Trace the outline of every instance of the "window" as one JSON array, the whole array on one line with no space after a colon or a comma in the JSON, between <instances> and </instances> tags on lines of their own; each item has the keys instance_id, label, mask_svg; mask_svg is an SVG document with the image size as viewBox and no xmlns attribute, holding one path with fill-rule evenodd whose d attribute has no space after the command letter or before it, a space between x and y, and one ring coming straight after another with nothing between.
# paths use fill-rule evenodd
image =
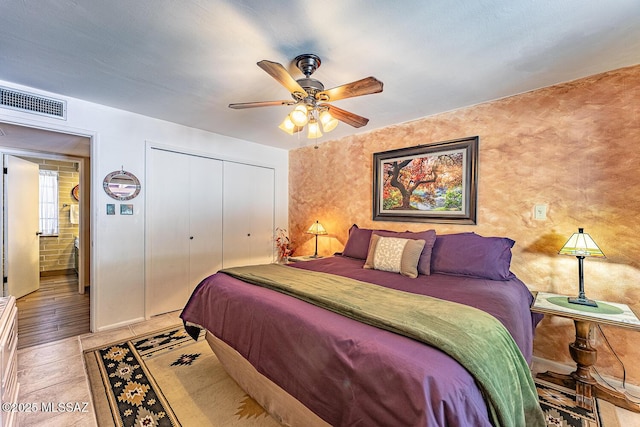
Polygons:
<instances>
[{"instance_id":1,"label":"window","mask_svg":"<svg viewBox=\"0 0 640 427\"><path fill-rule=\"evenodd\" d=\"M39 200L39 224L40 232L45 236L53 236L58 235L58 184L58 171L41 170L39 178L39 187L40 191Z\"/></svg>"}]
</instances>

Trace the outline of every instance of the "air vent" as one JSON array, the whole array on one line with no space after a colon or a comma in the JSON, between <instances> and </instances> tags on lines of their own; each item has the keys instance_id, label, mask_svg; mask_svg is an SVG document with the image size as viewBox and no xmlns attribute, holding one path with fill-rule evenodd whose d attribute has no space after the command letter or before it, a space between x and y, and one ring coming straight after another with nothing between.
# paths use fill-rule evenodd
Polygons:
<instances>
[{"instance_id":1,"label":"air vent","mask_svg":"<svg viewBox=\"0 0 640 427\"><path fill-rule=\"evenodd\" d=\"M25 92L13 90L8 88L0 87L0 107L52 117L66 120L66 101L49 98Z\"/></svg>"}]
</instances>

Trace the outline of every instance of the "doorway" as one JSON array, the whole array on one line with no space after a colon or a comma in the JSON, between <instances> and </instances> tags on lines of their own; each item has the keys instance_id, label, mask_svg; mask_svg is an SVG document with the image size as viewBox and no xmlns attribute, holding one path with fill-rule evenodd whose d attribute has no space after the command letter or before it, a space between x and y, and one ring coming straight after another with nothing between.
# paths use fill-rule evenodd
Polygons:
<instances>
[{"instance_id":1,"label":"doorway","mask_svg":"<svg viewBox=\"0 0 640 427\"><path fill-rule=\"evenodd\" d=\"M79 173L80 165L77 161L27 156L14 156L38 166L38 170L42 183L38 185L43 193L40 200L45 200L47 218L42 220L47 224L39 228L39 270L40 276L76 276L76 281L79 274L79 253L80 249L79 238L79 221L81 205L79 198ZM21 184L18 189L22 192L32 192L37 195L37 188L24 189L25 185ZM77 286L79 293L85 293L85 287ZM39 207L35 207L34 212L38 212ZM8 175L12 180L12 171ZM13 209L9 209L8 214L12 213ZM21 212L25 209L20 207Z\"/></svg>"},{"instance_id":2,"label":"doorway","mask_svg":"<svg viewBox=\"0 0 640 427\"><path fill-rule=\"evenodd\" d=\"M91 331L91 304L89 292L91 266L90 233L90 158L92 137L65 133L61 131L38 128L9 123L0 122L0 153L29 159L36 162L63 165L68 165L72 169L77 168L77 188L72 188L66 198L75 196L78 200L60 201L60 218L70 219L70 207L73 201L77 203L78 218L77 231L65 245L70 242L72 249L68 248L65 257L73 262L64 265L54 278L43 275L40 284L46 283L45 288L30 294L30 321L21 320L18 324L30 324L29 328L37 332L41 337L26 338L28 334L23 331L23 344L33 345L65 338L64 333L72 336ZM75 301L73 307L54 307L53 301L59 302L63 300ZM6 265L7 253L3 253L3 277L12 270ZM12 208L3 201L3 217ZM65 329L64 325L76 325L76 328L66 328L69 332L58 332ZM87 325L78 330L78 323ZM28 314L26 307L22 314Z\"/></svg>"}]
</instances>

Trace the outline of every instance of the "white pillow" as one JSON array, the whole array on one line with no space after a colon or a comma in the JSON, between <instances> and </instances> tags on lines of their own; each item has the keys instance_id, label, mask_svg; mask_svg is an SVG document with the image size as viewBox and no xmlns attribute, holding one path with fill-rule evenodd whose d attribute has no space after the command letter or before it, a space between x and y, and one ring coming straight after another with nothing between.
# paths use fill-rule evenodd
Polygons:
<instances>
[{"instance_id":1,"label":"white pillow","mask_svg":"<svg viewBox=\"0 0 640 427\"><path fill-rule=\"evenodd\" d=\"M369 246L368 255L364 267L365 268L399 273L410 278L416 278L418 275L417 267L421 253L425 244L425 240L416 240L391 237L384 237L374 234L372 234Z\"/></svg>"}]
</instances>

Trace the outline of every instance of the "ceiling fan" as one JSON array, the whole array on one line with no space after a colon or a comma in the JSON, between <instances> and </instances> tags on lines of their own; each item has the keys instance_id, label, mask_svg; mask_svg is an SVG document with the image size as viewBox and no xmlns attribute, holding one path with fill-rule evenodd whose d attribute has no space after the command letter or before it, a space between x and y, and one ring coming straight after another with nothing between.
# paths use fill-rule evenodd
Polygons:
<instances>
[{"instance_id":1,"label":"ceiling fan","mask_svg":"<svg viewBox=\"0 0 640 427\"><path fill-rule=\"evenodd\" d=\"M325 90L324 85L318 80L310 77L320 66L322 60L315 54L301 54L293 60L297 67L306 77L296 80L281 64L266 60L261 61L256 64L270 75L287 89L291 94L293 100L269 101L238 103L228 104L231 109L242 109L260 107L288 105L297 106L287 116L279 127L287 133L292 134L299 132L308 124L308 138L316 138L321 136L320 123L323 131L328 132L337 126L338 120L357 128L364 126L368 123L369 119L339 108L327 103L347 98L383 92L383 83L372 76L340 86Z\"/></svg>"}]
</instances>

